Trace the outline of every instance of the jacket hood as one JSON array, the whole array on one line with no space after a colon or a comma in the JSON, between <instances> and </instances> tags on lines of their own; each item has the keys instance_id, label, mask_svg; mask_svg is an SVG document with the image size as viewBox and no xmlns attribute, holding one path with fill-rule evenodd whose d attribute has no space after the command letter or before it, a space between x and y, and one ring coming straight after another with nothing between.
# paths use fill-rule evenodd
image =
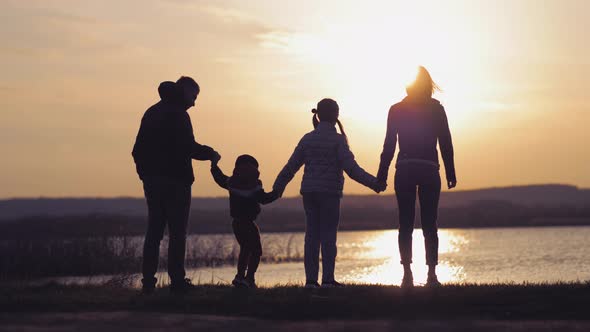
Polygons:
<instances>
[{"instance_id":1,"label":"jacket hood","mask_svg":"<svg viewBox=\"0 0 590 332\"><path fill-rule=\"evenodd\" d=\"M170 81L166 81L159 84L158 92L162 101L166 102L182 104L183 97L183 93L181 89L177 86L175 82Z\"/></svg>"},{"instance_id":2,"label":"jacket hood","mask_svg":"<svg viewBox=\"0 0 590 332\"><path fill-rule=\"evenodd\" d=\"M261 183L259 179L260 174L257 168L253 165L249 163L244 163L236 166L231 177L229 178L228 183L229 187L236 189L246 190L250 190L261 186Z\"/></svg>"}]
</instances>

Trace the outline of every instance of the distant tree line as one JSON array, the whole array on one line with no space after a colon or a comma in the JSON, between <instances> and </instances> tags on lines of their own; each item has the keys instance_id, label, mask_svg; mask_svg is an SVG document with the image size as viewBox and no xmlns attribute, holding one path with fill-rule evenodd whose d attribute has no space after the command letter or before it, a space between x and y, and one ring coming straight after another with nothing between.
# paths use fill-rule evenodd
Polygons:
<instances>
[{"instance_id":1,"label":"distant tree line","mask_svg":"<svg viewBox=\"0 0 590 332\"><path fill-rule=\"evenodd\" d=\"M549 226L567 226L590 225L590 206L522 206L503 201L477 201L467 206L441 208L439 212L439 228L524 227ZM0 222L0 240L21 239L94 237L143 235L146 228L146 217L102 214L92 214L75 216L38 216ZM365 230L394 229L398 227L398 218L397 211L392 203L392 208L379 209L358 207L348 207L341 210L340 230ZM305 218L302 210L275 209L263 210L258 220L262 232L298 232L305 230ZM231 218L226 210L193 210L189 223L189 233L231 233ZM416 226L419 227L419 209L417 205Z\"/></svg>"}]
</instances>

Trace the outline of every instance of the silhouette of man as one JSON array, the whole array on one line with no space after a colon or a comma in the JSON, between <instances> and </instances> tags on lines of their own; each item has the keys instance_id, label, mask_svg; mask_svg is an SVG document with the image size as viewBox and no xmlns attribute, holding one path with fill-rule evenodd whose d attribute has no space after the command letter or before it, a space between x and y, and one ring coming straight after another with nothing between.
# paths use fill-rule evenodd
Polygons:
<instances>
[{"instance_id":1,"label":"silhouette of man","mask_svg":"<svg viewBox=\"0 0 590 332\"><path fill-rule=\"evenodd\" d=\"M160 84L158 90L161 100L147 110L143 116L132 153L136 166L137 173L142 181L148 209L148 225L144 243L142 271L143 292L150 293L154 290L157 280L155 276L158 267L159 247L167 224L169 233L168 272L171 281L170 292L182 293L194 287L189 279L185 279L185 271L184 267L186 236L191 200L191 187L194 180L192 159L217 161L221 158L213 148L195 142L191 121L187 111L193 106L200 91L199 85L191 78L183 76L176 82L164 82Z\"/></svg>"}]
</instances>

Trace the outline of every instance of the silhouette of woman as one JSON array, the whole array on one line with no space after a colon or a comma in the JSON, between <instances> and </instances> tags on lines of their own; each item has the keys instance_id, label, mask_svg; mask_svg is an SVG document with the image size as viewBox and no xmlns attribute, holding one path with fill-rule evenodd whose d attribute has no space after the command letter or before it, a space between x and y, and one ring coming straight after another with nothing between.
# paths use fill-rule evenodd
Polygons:
<instances>
[{"instance_id":1,"label":"silhouette of woman","mask_svg":"<svg viewBox=\"0 0 590 332\"><path fill-rule=\"evenodd\" d=\"M416 194L417 190L420 204L422 229L425 240L426 262L429 268L426 286L440 286L435 270L438 263L437 211L441 188L441 181L439 173L438 153L436 147L438 141L445 167L448 189L455 188L456 182L452 141L445 110L438 100L432 98L433 91L440 89L434 82L426 68L420 66L415 81L406 88L407 96L400 102L391 107L388 114L387 129L377 178L383 183L387 182L388 170L394 155L397 141L399 141L399 150L396 166L394 185L399 211L399 233L398 240L401 262L404 268L404 276L402 280L402 287L413 287L413 277L411 269L412 257L412 236L414 225Z\"/></svg>"}]
</instances>

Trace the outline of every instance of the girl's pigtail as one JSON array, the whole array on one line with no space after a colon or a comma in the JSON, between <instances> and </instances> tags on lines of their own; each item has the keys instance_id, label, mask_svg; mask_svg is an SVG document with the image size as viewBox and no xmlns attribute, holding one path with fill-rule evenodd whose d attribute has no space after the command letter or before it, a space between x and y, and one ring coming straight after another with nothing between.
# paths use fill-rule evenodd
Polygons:
<instances>
[{"instance_id":1,"label":"girl's pigtail","mask_svg":"<svg viewBox=\"0 0 590 332\"><path fill-rule=\"evenodd\" d=\"M319 124L319 120L317 116L317 109L313 108L311 112L313 113L312 121L314 128L317 128L318 124Z\"/></svg>"},{"instance_id":2,"label":"girl's pigtail","mask_svg":"<svg viewBox=\"0 0 590 332\"><path fill-rule=\"evenodd\" d=\"M347 143L348 145L348 139L343 127L343 126L339 119L336 119L336 121L340 129L341 134L344 136Z\"/></svg>"}]
</instances>

